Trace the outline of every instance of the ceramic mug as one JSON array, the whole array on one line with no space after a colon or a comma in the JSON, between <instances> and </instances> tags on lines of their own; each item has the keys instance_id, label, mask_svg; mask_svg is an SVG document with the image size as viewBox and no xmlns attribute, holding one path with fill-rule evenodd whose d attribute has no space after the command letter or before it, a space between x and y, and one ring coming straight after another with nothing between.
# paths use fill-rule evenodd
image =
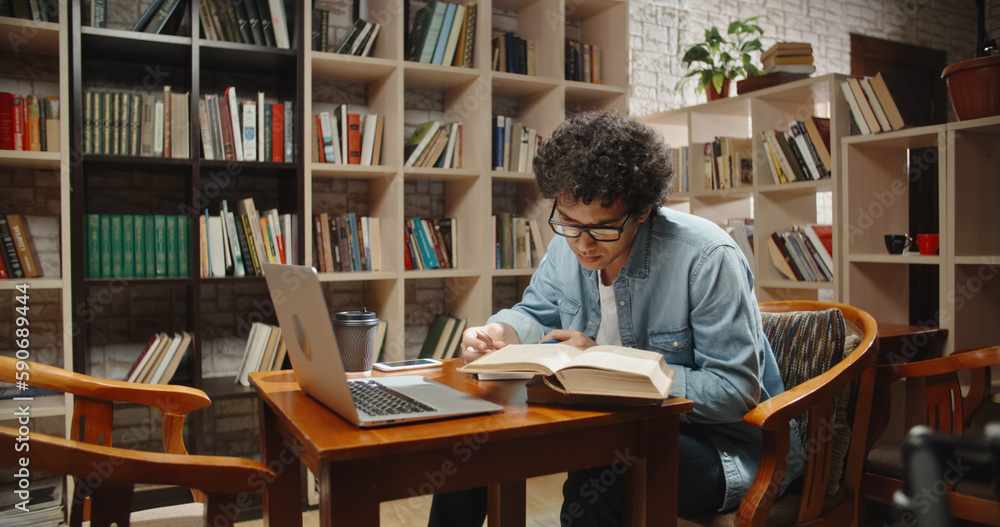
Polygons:
<instances>
[{"instance_id":1,"label":"ceramic mug","mask_svg":"<svg viewBox=\"0 0 1000 527\"><path fill-rule=\"evenodd\" d=\"M884 237L886 248L890 254L901 254L908 248L914 244L914 240L906 234L886 234Z\"/></svg>"},{"instance_id":2,"label":"ceramic mug","mask_svg":"<svg viewBox=\"0 0 1000 527\"><path fill-rule=\"evenodd\" d=\"M918 234L916 240L916 244L921 255L934 255L938 253L939 243L939 234Z\"/></svg>"}]
</instances>

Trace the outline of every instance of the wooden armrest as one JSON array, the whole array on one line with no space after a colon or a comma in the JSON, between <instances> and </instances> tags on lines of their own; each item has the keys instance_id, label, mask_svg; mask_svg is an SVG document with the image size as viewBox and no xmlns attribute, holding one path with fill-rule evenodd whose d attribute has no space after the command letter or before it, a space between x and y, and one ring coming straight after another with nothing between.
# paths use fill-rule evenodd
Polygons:
<instances>
[{"instance_id":1,"label":"wooden armrest","mask_svg":"<svg viewBox=\"0 0 1000 527\"><path fill-rule=\"evenodd\" d=\"M275 478L274 474L258 461L232 457L154 453L87 444L41 434L32 434L31 439L31 466L33 470L73 475L79 478L87 478L99 474L101 480L117 483L146 483L184 486L210 493L225 493L260 492ZM23 454L14 451L18 430L0 426L0 457L6 466L15 467Z\"/></svg>"},{"instance_id":2,"label":"wooden armrest","mask_svg":"<svg viewBox=\"0 0 1000 527\"><path fill-rule=\"evenodd\" d=\"M880 379L889 381L909 377L924 377L987 367L1000 364L1000 346L956 352L948 356L910 363L884 365L878 367Z\"/></svg>"},{"instance_id":3,"label":"wooden armrest","mask_svg":"<svg viewBox=\"0 0 1000 527\"><path fill-rule=\"evenodd\" d=\"M166 414L184 415L209 405L211 401L205 393L194 388L174 385L145 384L103 379L69 371L39 363L24 361L28 368L20 374L28 373L27 382L30 386L55 390L89 398L141 404L154 408ZM12 383L17 382L17 360L10 357L0 357L0 381Z\"/></svg>"},{"instance_id":4,"label":"wooden armrest","mask_svg":"<svg viewBox=\"0 0 1000 527\"><path fill-rule=\"evenodd\" d=\"M777 431L787 426L790 420L797 417L824 399L832 399L839 391L861 375L861 371L877 361L877 353L863 353L871 346L877 346L872 336L863 340L847 359L841 361L822 374L812 378L794 387L788 388L782 393L764 401L744 415L743 421L765 430Z\"/></svg>"}]
</instances>

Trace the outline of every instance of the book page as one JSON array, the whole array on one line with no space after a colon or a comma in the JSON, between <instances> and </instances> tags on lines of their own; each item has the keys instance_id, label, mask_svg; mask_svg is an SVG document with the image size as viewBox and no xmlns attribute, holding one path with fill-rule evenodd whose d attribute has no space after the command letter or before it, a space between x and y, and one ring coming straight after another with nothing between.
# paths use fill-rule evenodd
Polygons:
<instances>
[{"instance_id":1,"label":"book page","mask_svg":"<svg viewBox=\"0 0 1000 527\"><path fill-rule=\"evenodd\" d=\"M565 344L519 344L509 345L494 351L459 369L459 371L468 373L529 371L549 375L569 363L574 358L586 352Z\"/></svg>"},{"instance_id":2,"label":"book page","mask_svg":"<svg viewBox=\"0 0 1000 527\"><path fill-rule=\"evenodd\" d=\"M661 354L655 352L619 346L594 346L580 353L565 367L584 368L593 368L614 371L632 372L644 375L656 370Z\"/></svg>"}]
</instances>

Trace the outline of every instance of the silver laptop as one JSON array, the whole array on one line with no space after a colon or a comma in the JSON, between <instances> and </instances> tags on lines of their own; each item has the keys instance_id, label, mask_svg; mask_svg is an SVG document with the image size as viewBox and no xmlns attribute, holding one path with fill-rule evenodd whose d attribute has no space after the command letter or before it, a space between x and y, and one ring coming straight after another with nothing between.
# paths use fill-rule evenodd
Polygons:
<instances>
[{"instance_id":1,"label":"silver laptop","mask_svg":"<svg viewBox=\"0 0 1000 527\"><path fill-rule=\"evenodd\" d=\"M347 378L316 270L311 267L264 263L263 270L286 345L296 381L305 393L316 399L342 417L360 427L368 427L502 411L503 407L418 375ZM378 402L389 398L391 403Z\"/></svg>"}]
</instances>

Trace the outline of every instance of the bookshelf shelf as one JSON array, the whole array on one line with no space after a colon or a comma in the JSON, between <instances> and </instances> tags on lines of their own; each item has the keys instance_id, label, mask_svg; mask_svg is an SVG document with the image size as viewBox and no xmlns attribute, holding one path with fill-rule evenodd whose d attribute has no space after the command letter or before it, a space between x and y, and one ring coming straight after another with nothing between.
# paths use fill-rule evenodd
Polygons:
<instances>
[{"instance_id":1,"label":"bookshelf shelf","mask_svg":"<svg viewBox=\"0 0 1000 527\"><path fill-rule=\"evenodd\" d=\"M0 50L7 52L29 53L43 55L58 55L60 48L59 40L60 34L59 24L54 22L43 22L0 16L0 33L6 37L0 40Z\"/></svg>"},{"instance_id":2,"label":"bookshelf shelf","mask_svg":"<svg viewBox=\"0 0 1000 527\"><path fill-rule=\"evenodd\" d=\"M535 179L533 173L523 172L514 172L492 171L489 175L493 181L502 182L527 183L534 183Z\"/></svg>"},{"instance_id":3,"label":"bookshelf shelf","mask_svg":"<svg viewBox=\"0 0 1000 527\"><path fill-rule=\"evenodd\" d=\"M494 269L490 271L491 276L498 277L530 277L537 268L512 269Z\"/></svg>"},{"instance_id":4,"label":"bookshelf shelf","mask_svg":"<svg viewBox=\"0 0 1000 527\"><path fill-rule=\"evenodd\" d=\"M45 396L35 397L30 401L18 401L11 399L6 399L0 400L0 421L12 420L16 419L14 414L18 409L18 405L30 404L30 415L32 419L37 418L65 415L68 397L64 395L47 395Z\"/></svg>"},{"instance_id":5,"label":"bookshelf shelf","mask_svg":"<svg viewBox=\"0 0 1000 527\"><path fill-rule=\"evenodd\" d=\"M395 71L397 66L395 61L380 58L368 57L358 57L342 54L323 52L313 52L311 61L312 69L312 77L317 78L331 78L342 82L358 84L369 84Z\"/></svg>"},{"instance_id":6,"label":"bookshelf shelf","mask_svg":"<svg viewBox=\"0 0 1000 527\"><path fill-rule=\"evenodd\" d=\"M761 279L756 281L756 286L763 288L778 290L806 290L811 291L832 290L834 286L831 282L807 281L800 281L798 282L785 279Z\"/></svg>"},{"instance_id":7,"label":"bookshelf shelf","mask_svg":"<svg viewBox=\"0 0 1000 527\"><path fill-rule=\"evenodd\" d=\"M399 274L391 271L358 271L356 272L325 272L319 273L319 280L322 282L367 282L376 281L395 280L399 278Z\"/></svg>"},{"instance_id":8,"label":"bookshelf shelf","mask_svg":"<svg viewBox=\"0 0 1000 527\"><path fill-rule=\"evenodd\" d=\"M88 56L106 60L130 62L139 61L146 63L158 61L183 67L190 64L192 40L188 37L154 34L114 29L82 26L78 34L80 44L86 48Z\"/></svg>"},{"instance_id":9,"label":"bookshelf shelf","mask_svg":"<svg viewBox=\"0 0 1000 527\"><path fill-rule=\"evenodd\" d=\"M382 165L362 166L364 165L340 165L329 163L311 163L307 165L311 171L314 178L336 178L359 179L391 178L396 176L398 170L390 166Z\"/></svg>"},{"instance_id":10,"label":"bookshelf shelf","mask_svg":"<svg viewBox=\"0 0 1000 527\"><path fill-rule=\"evenodd\" d=\"M22 151L0 150L0 162L5 166L21 168L44 169L51 169L58 166L61 156L61 152L44 152Z\"/></svg>"},{"instance_id":11,"label":"bookshelf shelf","mask_svg":"<svg viewBox=\"0 0 1000 527\"><path fill-rule=\"evenodd\" d=\"M907 253L899 255L894 255L886 254L884 250L882 253L870 254L856 254L852 253L849 257L850 263L869 263L898 264L909 265L913 264L922 265L939 265L945 262L940 255L921 255L914 253Z\"/></svg>"},{"instance_id":12,"label":"bookshelf shelf","mask_svg":"<svg viewBox=\"0 0 1000 527\"><path fill-rule=\"evenodd\" d=\"M256 74L268 75L277 74L289 74L294 75L296 64L297 50L208 40L201 40L198 44L201 68L220 69L238 71L252 71Z\"/></svg>"},{"instance_id":13,"label":"bookshelf shelf","mask_svg":"<svg viewBox=\"0 0 1000 527\"><path fill-rule=\"evenodd\" d=\"M459 169L429 168L427 167L407 167L404 172L404 177L406 180L427 181L459 181L476 179L480 176L479 172L473 170Z\"/></svg>"},{"instance_id":14,"label":"bookshelf shelf","mask_svg":"<svg viewBox=\"0 0 1000 527\"><path fill-rule=\"evenodd\" d=\"M404 83L407 88L429 90L449 90L467 84L476 82L480 78L478 69L466 68L410 62L403 62Z\"/></svg>"},{"instance_id":15,"label":"bookshelf shelf","mask_svg":"<svg viewBox=\"0 0 1000 527\"><path fill-rule=\"evenodd\" d=\"M32 289L61 289L64 284L62 278L53 277L48 278L13 279L0 280L0 291L7 290L14 290L19 286L26 284Z\"/></svg>"}]
</instances>

